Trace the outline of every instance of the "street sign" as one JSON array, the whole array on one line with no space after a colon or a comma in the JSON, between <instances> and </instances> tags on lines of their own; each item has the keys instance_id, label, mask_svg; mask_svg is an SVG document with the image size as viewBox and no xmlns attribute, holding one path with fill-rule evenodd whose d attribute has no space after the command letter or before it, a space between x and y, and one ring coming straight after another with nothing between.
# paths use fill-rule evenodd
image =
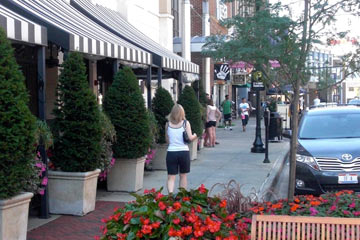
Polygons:
<instances>
[{"instance_id":1,"label":"street sign","mask_svg":"<svg viewBox=\"0 0 360 240\"><path fill-rule=\"evenodd\" d=\"M252 82L251 85L252 90L255 91L261 91L265 90L265 87L263 82Z\"/></svg>"},{"instance_id":2,"label":"street sign","mask_svg":"<svg viewBox=\"0 0 360 240\"><path fill-rule=\"evenodd\" d=\"M218 64L214 64L214 80L229 81L230 79L230 69L229 64L225 63L222 63Z\"/></svg>"}]
</instances>

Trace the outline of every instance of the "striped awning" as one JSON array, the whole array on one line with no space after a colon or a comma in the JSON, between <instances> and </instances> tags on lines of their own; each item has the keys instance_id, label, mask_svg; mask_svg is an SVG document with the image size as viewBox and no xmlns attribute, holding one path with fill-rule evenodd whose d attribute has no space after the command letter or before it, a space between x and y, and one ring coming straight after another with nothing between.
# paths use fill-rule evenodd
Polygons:
<instances>
[{"instance_id":1,"label":"striped awning","mask_svg":"<svg viewBox=\"0 0 360 240\"><path fill-rule=\"evenodd\" d=\"M36 24L25 18L8 9L0 4L0 27L4 29L6 34L7 38L14 40L31 44L46 46L48 41L47 40L47 29L40 25Z\"/></svg>"},{"instance_id":2,"label":"striped awning","mask_svg":"<svg viewBox=\"0 0 360 240\"><path fill-rule=\"evenodd\" d=\"M118 12L112 10L99 5L95 5L89 0L70 0L71 5L88 17L111 32L125 39L135 45L153 54L153 64L157 65L169 70L175 70L199 74L199 66L187 60L168 50L144 34L124 19L121 16Z\"/></svg>"},{"instance_id":3,"label":"striped awning","mask_svg":"<svg viewBox=\"0 0 360 240\"><path fill-rule=\"evenodd\" d=\"M49 41L53 42L70 51L78 51L87 54L113 58L148 65L152 65L152 58L151 54L133 45L116 35L108 31L85 16L74 8L64 0L7 0L5 4L14 11L21 15L27 17L31 20L47 27L49 35L48 34Z\"/></svg>"}]
</instances>

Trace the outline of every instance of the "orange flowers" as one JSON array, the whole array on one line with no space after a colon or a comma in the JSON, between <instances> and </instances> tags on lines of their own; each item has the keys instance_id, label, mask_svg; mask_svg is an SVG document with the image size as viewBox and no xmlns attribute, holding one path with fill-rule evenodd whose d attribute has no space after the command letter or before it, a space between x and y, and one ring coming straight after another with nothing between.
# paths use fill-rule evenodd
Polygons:
<instances>
[{"instance_id":1,"label":"orange flowers","mask_svg":"<svg viewBox=\"0 0 360 240\"><path fill-rule=\"evenodd\" d=\"M322 203L319 201L311 201L310 204L312 206L318 206Z\"/></svg>"},{"instance_id":2,"label":"orange flowers","mask_svg":"<svg viewBox=\"0 0 360 240\"><path fill-rule=\"evenodd\" d=\"M292 211L290 212L294 212L301 206L298 204L293 204L293 205L290 210ZM290 203L289 205L291 205Z\"/></svg>"}]
</instances>

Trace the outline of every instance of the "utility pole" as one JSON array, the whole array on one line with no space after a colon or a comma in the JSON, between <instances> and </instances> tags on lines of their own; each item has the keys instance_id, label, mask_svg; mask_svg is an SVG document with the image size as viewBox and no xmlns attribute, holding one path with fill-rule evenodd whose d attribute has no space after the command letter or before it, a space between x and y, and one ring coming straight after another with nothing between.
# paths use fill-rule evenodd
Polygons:
<instances>
[{"instance_id":1,"label":"utility pole","mask_svg":"<svg viewBox=\"0 0 360 240\"><path fill-rule=\"evenodd\" d=\"M298 77L295 84L294 89L293 109L292 110L293 121L291 141L290 148L290 157L289 180L288 199L291 203L293 200L295 191L296 169L296 158L297 146L298 124L298 116L299 118L298 109L299 96L300 82L300 78ZM306 54L307 41L308 25L309 1L310 0L305 0L304 15L303 31L301 52L303 55ZM300 59L305 62L300 62L300 71L302 70L306 60L306 56L301 56Z\"/></svg>"}]
</instances>

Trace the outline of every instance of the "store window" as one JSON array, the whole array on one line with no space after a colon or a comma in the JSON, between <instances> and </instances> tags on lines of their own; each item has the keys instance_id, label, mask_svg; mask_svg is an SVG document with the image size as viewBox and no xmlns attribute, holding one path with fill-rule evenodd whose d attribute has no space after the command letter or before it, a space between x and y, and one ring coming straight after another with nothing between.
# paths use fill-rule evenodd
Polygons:
<instances>
[{"instance_id":1,"label":"store window","mask_svg":"<svg viewBox=\"0 0 360 240\"><path fill-rule=\"evenodd\" d=\"M174 18L173 27L173 37L178 37L180 36L180 32L179 15L179 0L172 0L172 14Z\"/></svg>"}]
</instances>

